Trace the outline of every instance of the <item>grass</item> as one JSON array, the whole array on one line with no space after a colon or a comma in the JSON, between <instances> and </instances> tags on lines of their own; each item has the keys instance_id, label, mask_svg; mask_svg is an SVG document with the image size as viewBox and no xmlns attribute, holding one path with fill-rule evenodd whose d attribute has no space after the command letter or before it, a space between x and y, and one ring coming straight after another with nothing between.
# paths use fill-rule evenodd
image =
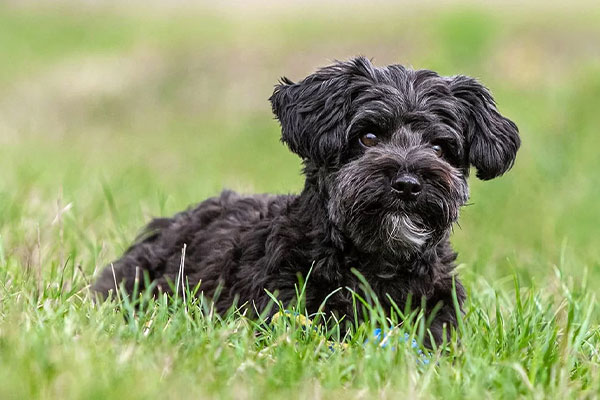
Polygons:
<instances>
[{"instance_id":1,"label":"grass","mask_svg":"<svg viewBox=\"0 0 600 400\"><path fill-rule=\"evenodd\" d=\"M179 398L183 397L264 398L399 397L446 398L597 398L600 393L600 311L596 298L600 278L598 236L600 177L598 173L600 82L599 34L600 8L590 3L580 9L566 10L540 3L535 7L456 5L411 7L378 2L378 7L351 6L319 12L297 5L289 9L245 6L241 9L149 7L143 11L115 6L0 6L0 230L0 398ZM209 304L193 298L149 301L134 313L131 302L94 304L86 289L96 271L119 255L150 216L169 215L226 187L245 192L296 192L301 188L300 161L278 142L279 131L267 101L277 77L285 74L297 80L330 60L357 54L374 57L377 64L396 62L452 74L476 75L492 89L502 112L518 123L524 143L514 168L505 177L486 183L471 179L472 205L465 208L452 240L459 253L459 271L470 295L460 329L460 343L455 340L432 353L429 365L420 361L414 349L402 340L404 332L417 339L423 334L421 319L405 324L386 348L378 347L371 337L372 328L391 325L373 310L374 318L345 339L319 326L316 332L284 319L276 324L248 320L234 312L222 318L212 313ZM349 346L331 352L327 340L343 340Z\"/></svg>"}]
</instances>

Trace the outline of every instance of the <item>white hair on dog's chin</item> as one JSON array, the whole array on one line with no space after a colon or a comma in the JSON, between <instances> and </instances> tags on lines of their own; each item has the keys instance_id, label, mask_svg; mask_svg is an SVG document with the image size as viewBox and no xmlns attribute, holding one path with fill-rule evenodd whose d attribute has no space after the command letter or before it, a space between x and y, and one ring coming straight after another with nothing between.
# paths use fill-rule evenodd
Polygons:
<instances>
[{"instance_id":1,"label":"white hair on dog's chin","mask_svg":"<svg viewBox=\"0 0 600 400\"><path fill-rule=\"evenodd\" d=\"M431 236L431 232L425 228L419 226L406 215L400 215L392 214L387 216L386 215L384 228L386 232L388 240L390 244L399 243L404 247L421 248Z\"/></svg>"}]
</instances>

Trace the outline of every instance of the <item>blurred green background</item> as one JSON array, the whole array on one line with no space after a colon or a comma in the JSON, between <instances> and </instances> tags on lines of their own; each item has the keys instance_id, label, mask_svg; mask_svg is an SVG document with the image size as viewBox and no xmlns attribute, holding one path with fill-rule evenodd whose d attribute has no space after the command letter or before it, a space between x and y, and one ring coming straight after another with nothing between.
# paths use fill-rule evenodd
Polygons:
<instances>
[{"instance_id":1,"label":"blurred green background","mask_svg":"<svg viewBox=\"0 0 600 400\"><path fill-rule=\"evenodd\" d=\"M501 112L519 124L523 143L514 168L503 177L486 183L471 179L472 205L465 208L452 240L460 253L461 273L467 284L481 277L500 283L515 270L524 281L548 287L555 265L578 282L586 276L600 285L599 223L600 219L600 7L590 2L575 7L544 2L467 4L426 2L419 6L392 2L322 4L318 2L278 4L255 1L218 6L136 2L127 6L111 3L3 4L0 13L0 257L40 274L69 260L90 275L120 253L150 216L172 214L227 187L244 192L298 192L301 188L300 161L279 142L279 129L267 100L280 75L297 80L334 60L363 54L379 65L398 63L450 75L463 74L477 77L493 91Z\"/></svg>"}]
</instances>

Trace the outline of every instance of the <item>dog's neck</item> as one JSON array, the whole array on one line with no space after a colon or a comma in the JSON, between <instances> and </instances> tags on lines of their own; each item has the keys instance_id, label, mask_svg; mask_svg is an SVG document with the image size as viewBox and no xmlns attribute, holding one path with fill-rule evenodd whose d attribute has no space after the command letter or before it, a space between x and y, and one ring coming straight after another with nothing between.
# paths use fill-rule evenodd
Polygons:
<instances>
[{"instance_id":1,"label":"dog's neck","mask_svg":"<svg viewBox=\"0 0 600 400\"><path fill-rule=\"evenodd\" d=\"M311 179L307 178L304 188L295 203L296 206L294 211L297 217L307 228L319 233L324 237L320 238L322 242L334 247L341 251L348 251L351 245L350 241L336 225L331 220L328 213L327 206L329 199L329 195L323 186Z\"/></svg>"}]
</instances>

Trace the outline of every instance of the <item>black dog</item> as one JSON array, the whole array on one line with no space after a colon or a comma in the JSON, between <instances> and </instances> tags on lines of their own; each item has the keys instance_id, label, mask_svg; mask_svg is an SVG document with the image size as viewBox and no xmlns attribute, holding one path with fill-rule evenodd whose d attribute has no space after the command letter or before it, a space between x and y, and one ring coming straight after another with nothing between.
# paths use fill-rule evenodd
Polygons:
<instances>
[{"instance_id":1,"label":"black dog","mask_svg":"<svg viewBox=\"0 0 600 400\"><path fill-rule=\"evenodd\" d=\"M337 288L343 287L326 300L323 311L352 319L354 313L351 289L360 293L361 284L353 268L364 277L387 311L394 302L403 308L409 296L416 300L424 299L428 310L437 309L430 329L436 342L442 339L443 326L456 326L456 315L452 299L454 261L456 257L449 244L449 233L468 197L467 175L471 164L476 168L478 177L485 180L500 176L512 166L520 143L517 126L498 112L489 91L474 79L465 76L443 77L429 70L411 70L399 65L377 68L364 58L360 57L323 68L298 83L284 78L271 96L272 109L282 126L282 140L303 159L306 182L301 195L264 195L243 196L227 191L171 218L156 219L147 226L144 234L118 261L104 270L92 289L106 296L119 282L131 293L137 277L144 271L160 290L170 292L179 275L183 245L187 246L184 267L185 281L191 288L201 281L200 290L209 297L221 290L214 304L221 313L234 304L248 304L261 312L271 301L265 290L275 293L285 305L297 298L295 285L312 270L307 285L305 302L309 313L317 312L327 297ZM465 296L463 286L456 280L456 296L461 305Z\"/></svg>"}]
</instances>

